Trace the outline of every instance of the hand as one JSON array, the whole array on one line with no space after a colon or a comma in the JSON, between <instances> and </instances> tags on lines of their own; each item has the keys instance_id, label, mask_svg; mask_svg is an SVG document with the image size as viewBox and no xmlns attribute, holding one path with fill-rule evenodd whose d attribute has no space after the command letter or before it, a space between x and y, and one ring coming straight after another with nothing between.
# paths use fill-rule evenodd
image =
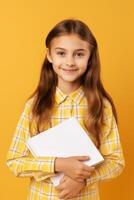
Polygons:
<instances>
[{"instance_id":1,"label":"hand","mask_svg":"<svg viewBox=\"0 0 134 200\"><path fill-rule=\"evenodd\" d=\"M87 156L72 156L74 157L60 158L56 158L55 164L55 168L57 172L63 172L63 173L76 181L83 182L83 180L89 178L91 174L94 170L95 168L84 164L84 163L81 162L89 159L89 156L87 159Z\"/></svg>"},{"instance_id":2,"label":"hand","mask_svg":"<svg viewBox=\"0 0 134 200\"><path fill-rule=\"evenodd\" d=\"M60 181L60 184L56 187L55 188L59 193L59 198L61 199L65 199L63 200L69 199L74 197L86 186L86 182L85 180L82 182L81 183L76 181L65 175L64 176Z\"/></svg>"}]
</instances>

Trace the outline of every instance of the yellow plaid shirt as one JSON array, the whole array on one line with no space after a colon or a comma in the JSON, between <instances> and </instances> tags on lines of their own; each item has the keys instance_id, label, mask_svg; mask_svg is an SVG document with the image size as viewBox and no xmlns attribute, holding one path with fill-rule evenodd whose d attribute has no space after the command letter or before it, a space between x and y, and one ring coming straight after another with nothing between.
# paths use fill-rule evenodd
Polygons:
<instances>
[{"instance_id":1,"label":"yellow plaid shirt","mask_svg":"<svg viewBox=\"0 0 134 200\"><path fill-rule=\"evenodd\" d=\"M27 200L58 200L58 194L51 181L50 177L55 175L54 167L55 157L43 157L34 158L29 151L26 146L26 142L30 137L30 132L34 135L37 131L36 123L32 123L32 126L29 125L32 118L31 111L32 103L34 98L32 98L25 103L24 109L21 115L16 128L7 156L7 165L14 174L19 177L30 177L30 183L28 195ZM99 200L99 196L98 183L101 181L113 178L117 176L121 173L123 169L125 164L121 145L118 130L114 116L112 112L112 108L110 103L105 99L104 100L105 107L104 111L105 115L104 114L105 125L102 126L103 134L101 141L100 150L101 154L105 157L105 161L97 166L94 173L87 179L87 184L83 190L73 199L78 200ZM87 109L87 101L84 95L83 89L81 85L77 90L68 95L64 94L57 86L56 91L56 95L55 97L56 101L51 120L50 128L73 116L75 116L86 131L86 128L84 127L83 118L84 114ZM88 133L93 140L95 143L95 140L92 135Z\"/></svg>"}]
</instances>

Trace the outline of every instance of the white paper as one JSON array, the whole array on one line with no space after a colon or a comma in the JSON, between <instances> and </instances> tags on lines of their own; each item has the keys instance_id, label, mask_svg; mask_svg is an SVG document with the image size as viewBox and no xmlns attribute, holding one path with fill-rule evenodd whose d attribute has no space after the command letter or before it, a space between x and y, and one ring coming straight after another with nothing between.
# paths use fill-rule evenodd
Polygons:
<instances>
[{"instance_id":1,"label":"white paper","mask_svg":"<svg viewBox=\"0 0 134 200\"><path fill-rule=\"evenodd\" d=\"M74 117L72 117L66 120L65 120L59 124L35 136L34 136L27 141L27 146L31 152L35 157L51 156L58 157L82 156L89 156L91 160L83 161L87 165L91 166L95 165L103 161L104 159L90 138L82 127L79 123L77 119ZM64 174L59 172L56 176L52 177L51 178L52 181L55 187L58 185L61 178Z\"/></svg>"}]
</instances>

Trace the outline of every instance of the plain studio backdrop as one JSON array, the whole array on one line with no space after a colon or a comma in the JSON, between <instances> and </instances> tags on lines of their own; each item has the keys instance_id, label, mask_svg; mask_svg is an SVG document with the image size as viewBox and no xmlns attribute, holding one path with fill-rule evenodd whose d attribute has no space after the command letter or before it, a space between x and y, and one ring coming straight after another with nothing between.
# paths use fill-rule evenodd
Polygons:
<instances>
[{"instance_id":1,"label":"plain studio backdrop","mask_svg":"<svg viewBox=\"0 0 134 200\"><path fill-rule=\"evenodd\" d=\"M124 1L126 0L97 0L93 1L87 0L80 1L76 0L70 0L66 1L60 0L57 1L53 0L28 0L30 1L22 0L9 0L0 2L0 131L1 135L0 144L0 156L1 160L0 165L0 196L2 200L7 200L11 199L18 200L22 200L26 199L29 178L18 178L13 176L5 164L6 155L15 129L20 115L22 111L25 101L34 90L38 82L41 66L46 52L44 42L47 34L56 23L66 18L78 18L88 24L97 40L99 47L101 62L101 74L102 80L106 89L112 96L119 116L119 129L121 140L123 146L126 163L126 167L121 176L113 180L102 182L100 185L100 191L101 199L106 200L132 200L132 189L134 173L133 166L133 160L134 150L133 146L134 136L133 120L134 106L134 58L133 54L134 40L134 28L133 24L134 18L134 14L133 10L134 4L132 0Z\"/></svg>"}]
</instances>

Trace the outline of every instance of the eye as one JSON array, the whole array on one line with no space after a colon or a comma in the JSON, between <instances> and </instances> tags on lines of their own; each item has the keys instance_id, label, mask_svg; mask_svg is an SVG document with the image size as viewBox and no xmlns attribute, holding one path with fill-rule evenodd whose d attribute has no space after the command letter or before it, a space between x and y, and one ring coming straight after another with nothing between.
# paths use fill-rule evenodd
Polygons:
<instances>
[{"instance_id":1,"label":"eye","mask_svg":"<svg viewBox=\"0 0 134 200\"><path fill-rule=\"evenodd\" d=\"M61 51L56 53L59 55L64 56L65 54L66 53Z\"/></svg>"},{"instance_id":2,"label":"eye","mask_svg":"<svg viewBox=\"0 0 134 200\"><path fill-rule=\"evenodd\" d=\"M77 56L80 57L84 56L84 54L82 53L76 53Z\"/></svg>"}]
</instances>

